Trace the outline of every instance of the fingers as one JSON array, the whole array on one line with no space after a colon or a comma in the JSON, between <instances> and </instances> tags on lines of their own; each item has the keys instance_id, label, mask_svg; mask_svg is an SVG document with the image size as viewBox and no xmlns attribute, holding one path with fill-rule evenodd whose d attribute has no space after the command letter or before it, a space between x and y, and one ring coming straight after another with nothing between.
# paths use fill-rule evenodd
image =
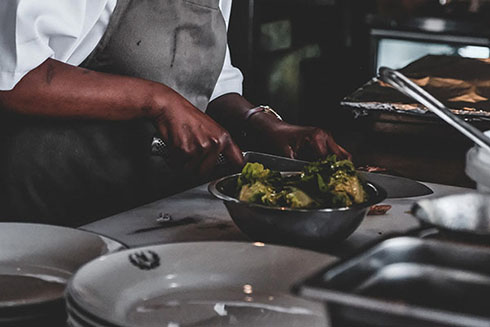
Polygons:
<instances>
[{"instance_id":1,"label":"fingers","mask_svg":"<svg viewBox=\"0 0 490 327\"><path fill-rule=\"evenodd\" d=\"M229 139L224 149L223 148L223 153L225 156L230 162L232 164L238 167L239 167L243 166L244 162L244 160L242 152L239 147L235 144L231 138L230 136Z\"/></svg>"},{"instance_id":2,"label":"fingers","mask_svg":"<svg viewBox=\"0 0 490 327\"><path fill-rule=\"evenodd\" d=\"M171 152L171 156L169 162L174 168L183 170L200 177L206 177L210 175L216 166L220 153L223 153L229 162L233 165L239 167L243 166L244 161L242 153L240 149L233 141L230 135L225 130L221 128L210 133L206 132L201 133L199 130L194 130L193 133L185 133L185 129L174 130L172 135Z\"/></svg>"},{"instance_id":3,"label":"fingers","mask_svg":"<svg viewBox=\"0 0 490 327\"><path fill-rule=\"evenodd\" d=\"M349 160L352 160L352 154L349 153L349 152L339 145L339 148L343 155L342 159L343 158L345 158Z\"/></svg>"},{"instance_id":4,"label":"fingers","mask_svg":"<svg viewBox=\"0 0 490 327\"><path fill-rule=\"evenodd\" d=\"M212 138L211 142L211 146L204 147L204 154L203 158L198 167L198 174L201 176L208 176L215 169L220 153L224 153L223 154L231 164L238 167L242 167L244 163L244 160L242 152L239 147L235 144L228 133L223 133L220 139Z\"/></svg>"},{"instance_id":5,"label":"fingers","mask_svg":"<svg viewBox=\"0 0 490 327\"><path fill-rule=\"evenodd\" d=\"M216 138L212 138L209 143L210 144L205 144L204 154L202 160L198 162L197 169L199 176L206 176L210 174L215 167L217 162L218 157L222 147L220 141Z\"/></svg>"},{"instance_id":6,"label":"fingers","mask_svg":"<svg viewBox=\"0 0 490 327\"><path fill-rule=\"evenodd\" d=\"M175 128L171 129L169 142L170 149L169 154L170 152L169 164L176 169L182 169L189 172L196 170L201 160L204 151L201 148L198 141L193 133L183 124L179 129Z\"/></svg>"},{"instance_id":7,"label":"fingers","mask_svg":"<svg viewBox=\"0 0 490 327\"><path fill-rule=\"evenodd\" d=\"M295 150L288 144L287 144L282 147L282 151L283 155L289 158L294 159L296 156Z\"/></svg>"},{"instance_id":8,"label":"fingers","mask_svg":"<svg viewBox=\"0 0 490 327\"><path fill-rule=\"evenodd\" d=\"M343 156L341 151L331 139L331 135L319 128L308 127L305 131L302 142L296 142L299 146L298 152L300 156L307 160L316 160L325 158L329 154L333 153L339 156Z\"/></svg>"},{"instance_id":9,"label":"fingers","mask_svg":"<svg viewBox=\"0 0 490 327\"><path fill-rule=\"evenodd\" d=\"M351 159L352 157L350 153L336 143L336 142L331 134L319 128L310 128L303 137L308 141L304 142L310 147L313 152L313 156L317 158L325 158L329 154L335 154L338 158L343 159ZM303 154L308 152L303 149Z\"/></svg>"},{"instance_id":10,"label":"fingers","mask_svg":"<svg viewBox=\"0 0 490 327\"><path fill-rule=\"evenodd\" d=\"M223 152L231 163L239 166L243 165L243 160L242 153L238 147L232 140L228 132L224 129L215 121L207 115L201 112L189 102L179 95L176 95L170 106L163 106L160 113L155 119L155 121L169 147L169 158L168 163L174 167L181 170L183 169L194 176L201 175L205 175L211 172L216 165L219 153Z\"/></svg>"},{"instance_id":11,"label":"fingers","mask_svg":"<svg viewBox=\"0 0 490 327\"><path fill-rule=\"evenodd\" d=\"M316 154L319 158L323 158L327 156L329 152L327 146L329 135L324 131L320 129L315 129L313 133L313 135L311 145Z\"/></svg>"},{"instance_id":12,"label":"fingers","mask_svg":"<svg viewBox=\"0 0 490 327\"><path fill-rule=\"evenodd\" d=\"M204 177L210 173L216 165L217 159L223 146L218 137L205 137L200 135L188 140L189 144L187 146L180 149L180 157L175 155L175 159L180 158L179 163L180 167L175 167L197 176Z\"/></svg>"},{"instance_id":13,"label":"fingers","mask_svg":"<svg viewBox=\"0 0 490 327\"><path fill-rule=\"evenodd\" d=\"M336 143L331 133L328 133L327 143L329 148L338 158L343 159L347 159L351 160L352 159L352 155L342 147Z\"/></svg>"}]
</instances>

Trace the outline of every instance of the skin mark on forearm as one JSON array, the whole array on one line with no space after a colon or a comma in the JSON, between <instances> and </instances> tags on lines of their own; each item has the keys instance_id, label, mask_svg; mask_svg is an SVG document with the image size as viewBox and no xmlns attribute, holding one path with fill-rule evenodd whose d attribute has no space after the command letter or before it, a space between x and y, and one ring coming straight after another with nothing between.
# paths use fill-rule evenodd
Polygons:
<instances>
[{"instance_id":1,"label":"skin mark on forearm","mask_svg":"<svg viewBox=\"0 0 490 327\"><path fill-rule=\"evenodd\" d=\"M152 116L154 109L152 105L152 100L150 96L149 96L144 99L144 102L140 108L141 112L144 117L152 117Z\"/></svg>"},{"instance_id":2,"label":"skin mark on forearm","mask_svg":"<svg viewBox=\"0 0 490 327\"><path fill-rule=\"evenodd\" d=\"M141 108L141 110L144 116L147 116L151 114L152 110L151 106L149 105L143 105Z\"/></svg>"},{"instance_id":3,"label":"skin mark on forearm","mask_svg":"<svg viewBox=\"0 0 490 327\"><path fill-rule=\"evenodd\" d=\"M52 81L54 77L55 73L55 68L53 64L52 63L48 63L47 67L46 76L46 82L48 85L51 84Z\"/></svg>"}]
</instances>

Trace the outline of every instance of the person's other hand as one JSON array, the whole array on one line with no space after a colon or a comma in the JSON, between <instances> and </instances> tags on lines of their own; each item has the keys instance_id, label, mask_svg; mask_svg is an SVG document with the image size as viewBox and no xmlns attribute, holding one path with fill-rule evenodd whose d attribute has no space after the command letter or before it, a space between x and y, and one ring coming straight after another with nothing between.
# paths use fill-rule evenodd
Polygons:
<instances>
[{"instance_id":1,"label":"person's other hand","mask_svg":"<svg viewBox=\"0 0 490 327\"><path fill-rule=\"evenodd\" d=\"M154 117L162 137L166 141L170 148L171 160L174 165L178 165L184 168L184 170L204 176L209 174L215 166L220 152L233 164L239 166L243 165L243 159L242 152L232 139L229 133L211 118L200 111L189 102L181 96L175 93L170 98L170 102L168 95L164 100L165 105L159 109Z\"/></svg>"},{"instance_id":2,"label":"person's other hand","mask_svg":"<svg viewBox=\"0 0 490 327\"><path fill-rule=\"evenodd\" d=\"M335 142L331 133L327 132L320 128L294 125L278 121L273 128L263 130L261 134L263 135L262 139L268 146L272 152L292 158L312 160L323 158L330 154L335 154L338 158L345 159L351 159L351 154Z\"/></svg>"}]
</instances>

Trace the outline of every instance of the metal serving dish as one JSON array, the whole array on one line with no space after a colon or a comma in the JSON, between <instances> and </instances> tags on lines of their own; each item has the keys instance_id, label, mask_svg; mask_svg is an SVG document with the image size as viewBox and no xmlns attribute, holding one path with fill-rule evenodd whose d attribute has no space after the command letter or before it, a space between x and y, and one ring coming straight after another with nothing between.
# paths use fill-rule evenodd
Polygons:
<instances>
[{"instance_id":1,"label":"metal serving dish","mask_svg":"<svg viewBox=\"0 0 490 327\"><path fill-rule=\"evenodd\" d=\"M490 247L465 245L454 243L408 237L398 237L383 241L363 253L330 266L295 287L295 291L305 297L326 302L334 326L388 326L393 327L420 326L470 326L475 327L490 326Z\"/></svg>"},{"instance_id":2,"label":"metal serving dish","mask_svg":"<svg viewBox=\"0 0 490 327\"><path fill-rule=\"evenodd\" d=\"M421 223L438 227L440 229L450 231L454 233L460 233L486 239L490 241L490 194L471 192L464 192L466 193L455 194L420 200L414 203L411 209L412 213Z\"/></svg>"},{"instance_id":3,"label":"metal serving dish","mask_svg":"<svg viewBox=\"0 0 490 327\"><path fill-rule=\"evenodd\" d=\"M220 179L210 183L208 188L211 194L224 201L226 207L233 220L240 230L254 240L259 241L310 246L322 246L343 240L348 236L360 225L370 206L380 202L386 198L386 192L380 187L370 182L366 182L369 199L366 203L340 208L310 209L296 209L281 207L271 207L263 205L240 202L236 197L238 173Z\"/></svg>"}]
</instances>

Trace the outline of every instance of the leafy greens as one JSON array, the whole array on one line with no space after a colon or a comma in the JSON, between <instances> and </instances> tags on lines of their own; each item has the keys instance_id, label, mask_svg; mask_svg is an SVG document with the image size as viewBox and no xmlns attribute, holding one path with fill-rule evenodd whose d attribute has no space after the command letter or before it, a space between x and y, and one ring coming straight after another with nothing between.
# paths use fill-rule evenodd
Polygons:
<instances>
[{"instance_id":1,"label":"leafy greens","mask_svg":"<svg viewBox=\"0 0 490 327\"><path fill-rule=\"evenodd\" d=\"M247 202L275 206L298 208L310 208L343 207L365 202L368 198L362 181L359 177L352 162L348 160L337 160L336 156L332 155L323 160L308 164L300 173L287 176L282 176L280 172L267 169L260 163L247 163L243 169L237 183L239 200Z\"/></svg>"}]
</instances>

